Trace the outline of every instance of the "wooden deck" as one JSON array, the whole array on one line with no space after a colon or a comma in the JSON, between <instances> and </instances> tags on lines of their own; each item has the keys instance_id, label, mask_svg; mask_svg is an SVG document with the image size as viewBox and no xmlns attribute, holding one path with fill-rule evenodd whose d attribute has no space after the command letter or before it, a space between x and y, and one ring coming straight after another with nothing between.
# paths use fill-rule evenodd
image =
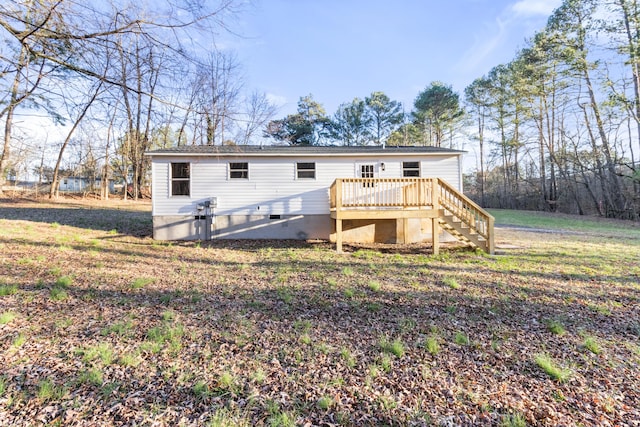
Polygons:
<instances>
[{"instance_id":1,"label":"wooden deck","mask_svg":"<svg viewBox=\"0 0 640 427\"><path fill-rule=\"evenodd\" d=\"M471 246L477 247L491 254L494 254L494 218L487 212L446 182L438 178L341 178L334 181L330 188L330 202L331 218L335 220L336 236L336 248L338 252L342 251L343 238L342 221L356 219L405 219L414 218L431 219L434 254L439 252L439 237L441 229L446 231L457 239ZM407 228L405 220L405 234Z\"/></svg>"}]
</instances>

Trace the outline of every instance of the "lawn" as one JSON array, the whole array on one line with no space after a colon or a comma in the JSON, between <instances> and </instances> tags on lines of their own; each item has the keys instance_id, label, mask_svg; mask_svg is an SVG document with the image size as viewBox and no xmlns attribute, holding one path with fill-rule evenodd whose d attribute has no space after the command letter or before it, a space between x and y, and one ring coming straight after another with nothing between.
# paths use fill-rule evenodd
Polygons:
<instances>
[{"instance_id":1,"label":"lawn","mask_svg":"<svg viewBox=\"0 0 640 427\"><path fill-rule=\"evenodd\" d=\"M443 247L439 256L432 256L429 245L395 245L345 246L346 254L336 254L327 242L260 241L156 242L150 238L149 203L113 202L106 205L75 201L54 204L0 200L0 425L207 425L211 426L376 425L497 425L502 426L637 425L640 418L640 238L637 227L621 222L606 222L528 213L497 213L497 227L498 256L490 256L454 245Z\"/></svg>"}]
</instances>

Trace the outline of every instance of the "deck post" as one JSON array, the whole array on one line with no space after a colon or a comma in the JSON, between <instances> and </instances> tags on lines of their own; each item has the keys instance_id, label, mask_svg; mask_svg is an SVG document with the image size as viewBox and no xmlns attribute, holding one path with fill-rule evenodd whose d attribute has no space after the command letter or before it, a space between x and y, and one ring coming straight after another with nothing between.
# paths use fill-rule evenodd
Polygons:
<instances>
[{"instance_id":1,"label":"deck post","mask_svg":"<svg viewBox=\"0 0 640 427\"><path fill-rule=\"evenodd\" d=\"M487 243L487 251L490 255L494 255L495 253L494 227L494 222L495 220L493 216L489 216L487 227L488 240Z\"/></svg>"},{"instance_id":2,"label":"deck post","mask_svg":"<svg viewBox=\"0 0 640 427\"><path fill-rule=\"evenodd\" d=\"M336 233L336 253L342 253L342 219L340 218L342 207L342 196L343 198L342 179L335 179L335 195Z\"/></svg>"},{"instance_id":3,"label":"deck post","mask_svg":"<svg viewBox=\"0 0 640 427\"><path fill-rule=\"evenodd\" d=\"M432 234L433 254L438 256L439 252L439 218L435 217L433 218L432 219Z\"/></svg>"},{"instance_id":4,"label":"deck post","mask_svg":"<svg viewBox=\"0 0 640 427\"><path fill-rule=\"evenodd\" d=\"M439 232L440 202L439 204L440 192L439 183L437 178L432 178L432 205L434 210L437 214L432 220L432 238L433 254L438 256L439 252Z\"/></svg>"},{"instance_id":5,"label":"deck post","mask_svg":"<svg viewBox=\"0 0 640 427\"><path fill-rule=\"evenodd\" d=\"M409 236L410 232L409 231L409 219L407 218L403 218L403 243L406 244L410 243Z\"/></svg>"}]
</instances>

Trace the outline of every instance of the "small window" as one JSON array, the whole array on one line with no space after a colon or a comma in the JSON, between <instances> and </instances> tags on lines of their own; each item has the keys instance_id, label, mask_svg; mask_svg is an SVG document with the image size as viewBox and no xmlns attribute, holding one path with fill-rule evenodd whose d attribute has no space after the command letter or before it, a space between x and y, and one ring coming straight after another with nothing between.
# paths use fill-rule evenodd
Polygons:
<instances>
[{"instance_id":1,"label":"small window","mask_svg":"<svg viewBox=\"0 0 640 427\"><path fill-rule=\"evenodd\" d=\"M171 196L190 196L190 163L171 163Z\"/></svg>"},{"instance_id":2,"label":"small window","mask_svg":"<svg viewBox=\"0 0 640 427\"><path fill-rule=\"evenodd\" d=\"M299 161L296 165L296 175L298 179L315 179L316 175L316 166L315 162L310 162L304 163Z\"/></svg>"},{"instance_id":3,"label":"small window","mask_svg":"<svg viewBox=\"0 0 640 427\"><path fill-rule=\"evenodd\" d=\"M374 165L372 164L364 164L360 166L360 172L361 178L368 178L366 179L374 178ZM364 182L362 187L372 187L374 186L374 182Z\"/></svg>"},{"instance_id":4,"label":"small window","mask_svg":"<svg viewBox=\"0 0 640 427\"><path fill-rule=\"evenodd\" d=\"M230 162L229 165L229 178L234 179L249 179L248 170L248 162Z\"/></svg>"},{"instance_id":5,"label":"small window","mask_svg":"<svg viewBox=\"0 0 640 427\"><path fill-rule=\"evenodd\" d=\"M402 163L403 173L403 177L420 177L420 166L419 162L404 162Z\"/></svg>"},{"instance_id":6,"label":"small window","mask_svg":"<svg viewBox=\"0 0 640 427\"><path fill-rule=\"evenodd\" d=\"M365 164L367 165L361 165L361 177L364 178L374 178L374 165L370 164Z\"/></svg>"}]
</instances>

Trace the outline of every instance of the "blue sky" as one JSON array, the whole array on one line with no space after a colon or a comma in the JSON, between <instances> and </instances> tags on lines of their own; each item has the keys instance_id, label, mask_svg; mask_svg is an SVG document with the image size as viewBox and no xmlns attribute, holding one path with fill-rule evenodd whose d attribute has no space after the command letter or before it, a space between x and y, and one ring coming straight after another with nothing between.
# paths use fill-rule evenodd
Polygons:
<instances>
[{"instance_id":1,"label":"blue sky","mask_svg":"<svg viewBox=\"0 0 640 427\"><path fill-rule=\"evenodd\" d=\"M461 95L466 86L498 64L510 61L528 38L544 27L552 10L560 5L560 0L257 0L254 5L243 13L238 24L241 37L232 43L243 66L247 87L267 93L280 108L279 117L296 111L297 99L311 92L331 116L341 103L350 101L355 97L363 98L374 91L382 91L395 100L403 102L406 110L410 112L416 95L433 81L439 80L451 85Z\"/></svg>"}]
</instances>

